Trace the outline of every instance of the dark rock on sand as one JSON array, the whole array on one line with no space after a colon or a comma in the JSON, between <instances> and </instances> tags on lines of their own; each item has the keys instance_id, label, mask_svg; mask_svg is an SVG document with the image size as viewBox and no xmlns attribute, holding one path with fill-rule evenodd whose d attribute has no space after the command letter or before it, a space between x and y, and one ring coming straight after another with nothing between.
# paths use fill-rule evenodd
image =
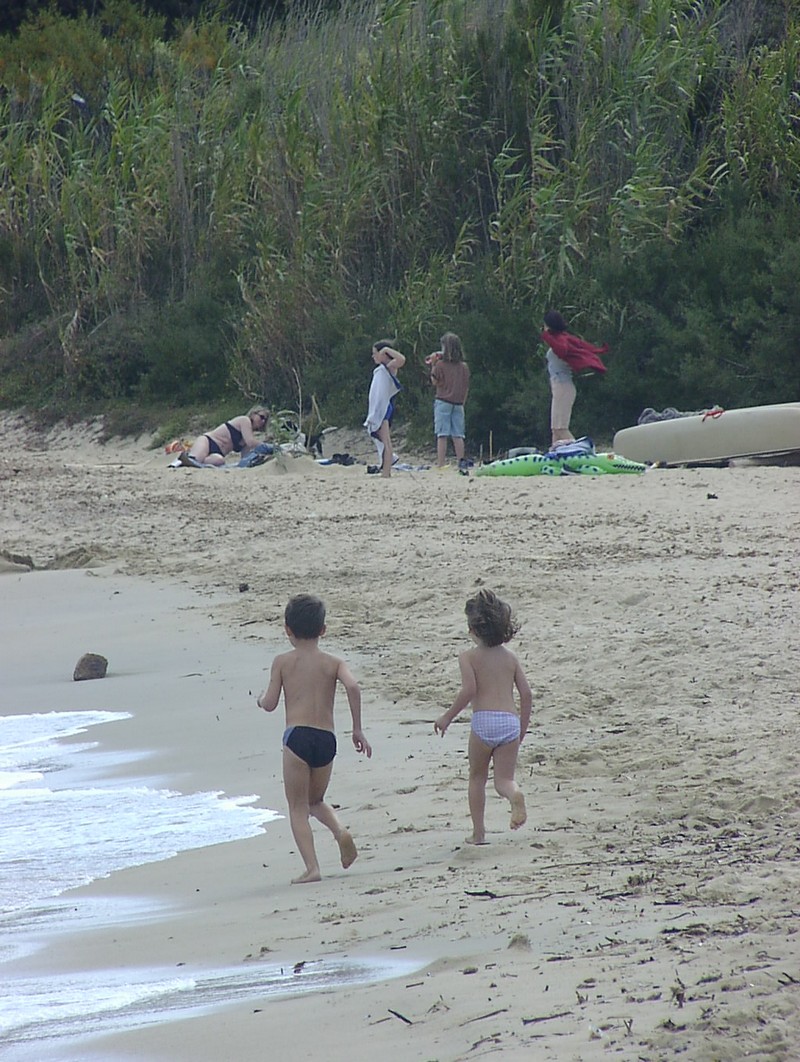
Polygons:
<instances>
[{"instance_id":1,"label":"dark rock on sand","mask_svg":"<svg viewBox=\"0 0 800 1062\"><path fill-rule=\"evenodd\" d=\"M92 653L86 653L80 658L75 667L72 680L77 681L92 679L104 678L107 674L108 662L106 658L100 655Z\"/></svg>"}]
</instances>

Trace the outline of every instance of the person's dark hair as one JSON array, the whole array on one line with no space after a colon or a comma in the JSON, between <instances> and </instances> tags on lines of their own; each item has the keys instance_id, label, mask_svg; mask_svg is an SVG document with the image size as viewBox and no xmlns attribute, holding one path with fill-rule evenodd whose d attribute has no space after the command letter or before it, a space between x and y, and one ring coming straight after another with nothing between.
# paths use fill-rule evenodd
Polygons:
<instances>
[{"instance_id":1,"label":"person's dark hair","mask_svg":"<svg viewBox=\"0 0 800 1062\"><path fill-rule=\"evenodd\" d=\"M459 337L450 331L441 336L440 340L442 351L443 360L452 363L458 363L463 361L463 348Z\"/></svg>"},{"instance_id":2,"label":"person's dark hair","mask_svg":"<svg viewBox=\"0 0 800 1062\"><path fill-rule=\"evenodd\" d=\"M320 637L325 624L326 610L324 602L318 597L308 594L300 594L291 598L286 607L284 617L285 624L296 638L308 640Z\"/></svg>"},{"instance_id":3,"label":"person's dark hair","mask_svg":"<svg viewBox=\"0 0 800 1062\"><path fill-rule=\"evenodd\" d=\"M486 646L493 647L510 641L519 629L513 621L510 606L504 602L492 591L484 589L467 601L465 609L469 628Z\"/></svg>"},{"instance_id":4,"label":"person's dark hair","mask_svg":"<svg viewBox=\"0 0 800 1062\"><path fill-rule=\"evenodd\" d=\"M383 339L376 341L373 345L373 349L374 349L380 352L381 351L388 347L392 348L394 344L394 340Z\"/></svg>"},{"instance_id":5,"label":"person's dark hair","mask_svg":"<svg viewBox=\"0 0 800 1062\"><path fill-rule=\"evenodd\" d=\"M544 315L544 323L551 332L558 333L566 331L567 327L566 321L559 311L549 310Z\"/></svg>"}]
</instances>

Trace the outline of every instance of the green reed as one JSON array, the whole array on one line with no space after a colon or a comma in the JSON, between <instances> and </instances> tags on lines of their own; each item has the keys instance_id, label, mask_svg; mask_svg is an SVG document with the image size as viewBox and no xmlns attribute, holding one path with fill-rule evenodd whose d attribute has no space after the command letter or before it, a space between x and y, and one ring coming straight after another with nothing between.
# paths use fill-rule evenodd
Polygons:
<instances>
[{"instance_id":1,"label":"green reed","mask_svg":"<svg viewBox=\"0 0 800 1062\"><path fill-rule=\"evenodd\" d=\"M297 380L351 345L357 359L369 335L394 334L409 353L428 352L443 329L480 302L489 313L539 314L545 302L598 315L616 329L625 319L624 294L604 292L595 264L601 256L646 261L649 247L674 246L686 240L734 175L754 199L797 185L800 159L796 125L798 29L788 21L778 37L742 51L742 31L724 0L576 0L367 0L345 5L337 13L305 8L249 34L212 16L188 25L174 38L124 3L108 4L102 19L70 22L49 14L16 41L0 41L0 284L10 297L1 319L7 335L27 328L36 313L57 324L64 373L79 383L85 359L104 357L93 337L151 304L168 306L200 297L224 303L234 342L219 347L230 377L243 392L289 401ZM150 370L143 360L129 387L140 387Z\"/></svg>"}]
</instances>

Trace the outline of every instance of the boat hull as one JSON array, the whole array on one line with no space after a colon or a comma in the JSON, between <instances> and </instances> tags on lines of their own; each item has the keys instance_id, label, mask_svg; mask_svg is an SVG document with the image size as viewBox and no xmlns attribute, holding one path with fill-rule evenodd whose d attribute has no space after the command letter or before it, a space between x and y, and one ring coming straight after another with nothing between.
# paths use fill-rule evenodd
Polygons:
<instances>
[{"instance_id":1,"label":"boat hull","mask_svg":"<svg viewBox=\"0 0 800 1062\"><path fill-rule=\"evenodd\" d=\"M800 451L800 402L726 410L719 413L692 415L623 429L614 434L613 451L632 461L670 465L712 463L740 457L765 456Z\"/></svg>"}]
</instances>

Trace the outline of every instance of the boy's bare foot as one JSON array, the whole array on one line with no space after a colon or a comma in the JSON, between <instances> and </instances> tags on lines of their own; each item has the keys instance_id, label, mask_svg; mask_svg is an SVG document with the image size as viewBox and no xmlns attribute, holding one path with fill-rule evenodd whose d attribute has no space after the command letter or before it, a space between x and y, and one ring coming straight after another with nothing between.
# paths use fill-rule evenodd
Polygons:
<instances>
[{"instance_id":1,"label":"boy's bare foot","mask_svg":"<svg viewBox=\"0 0 800 1062\"><path fill-rule=\"evenodd\" d=\"M321 874L319 870L314 871L307 871L302 875L296 878L292 879L291 884L299 884L312 883L321 881Z\"/></svg>"},{"instance_id":2,"label":"boy's bare foot","mask_svg":"<svg viewBox=\"0 0 800 1062\"><path fill-rule=\"evenodd\" d=\"M343 830L338 840L340 850L342 867L346 869L356 860L358 853L352 837L347 830Z\"/></svg>"},{"instance_id":3,"label":"boy's bare foot","mask_svg":"<svg viewBox=\"0 0 800 1062\"><path fill-rule=\"evenodd\" d=\"M465 838L465 843L472 845L487 845L490 843L484 838L486 837L477 838L473 835Z\"/></svg>"},{"instance_id":4,"label":"boy's bare foot","mask_svg":"<svg viewBox=\"0 0 800 1062\"><path fill-rule=\"evenodd\" d=\"M510 828L515 830L521 827L527 821L527 815L524 797L521 792L517 792L511 799L512 812L510 823Z\"/></svg>"}]
</instances>

